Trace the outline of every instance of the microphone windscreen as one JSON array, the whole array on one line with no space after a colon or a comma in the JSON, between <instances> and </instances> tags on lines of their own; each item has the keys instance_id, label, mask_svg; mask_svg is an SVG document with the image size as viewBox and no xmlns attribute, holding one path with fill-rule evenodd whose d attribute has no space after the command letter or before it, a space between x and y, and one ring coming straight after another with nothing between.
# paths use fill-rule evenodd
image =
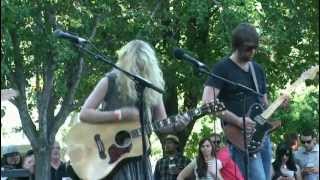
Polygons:
<instances>
[{"instance_id":1,"label":"microphone windscreen","mask_svg":"<svg viewBox=\"0 0 320 180\"><path fill-rule=\"evenodd\" d=\"M179 48L175 48L174 51L174 56L179 59L182 59L184 54L184 51L183 50Z\"/></svg>"}]
</instances>

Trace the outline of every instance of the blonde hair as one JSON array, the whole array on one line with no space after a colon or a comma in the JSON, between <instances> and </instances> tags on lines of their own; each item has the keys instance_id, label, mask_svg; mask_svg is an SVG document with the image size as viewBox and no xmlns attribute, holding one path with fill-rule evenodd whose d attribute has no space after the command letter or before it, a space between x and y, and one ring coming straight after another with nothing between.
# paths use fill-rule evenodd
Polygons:
<instances>
[{"instance_id":1,"label":"blonde hair","mask_svg":"<svg viewBox=\"0 0 320 180\"><path fill-rule=\"evenodd\" d=\"M133 74L138 75L148 80L153 84L161 89L164 89L165 84L163 79L163 75L158 62L155 52L151 46L147 43L141 40L132 40L124 46L119 50L117 51L118 59L117 65L127 71ZM126 99L130 99L136 102L137 98L137 93L135 87L135 82L130 79L124 73L120 73L116 80L116 84L120 93L120 98ZM157 104L162 101L162 94L159 93L147 87L144 92L144 100L149 107Z\"/></svg>"}]
</instances>

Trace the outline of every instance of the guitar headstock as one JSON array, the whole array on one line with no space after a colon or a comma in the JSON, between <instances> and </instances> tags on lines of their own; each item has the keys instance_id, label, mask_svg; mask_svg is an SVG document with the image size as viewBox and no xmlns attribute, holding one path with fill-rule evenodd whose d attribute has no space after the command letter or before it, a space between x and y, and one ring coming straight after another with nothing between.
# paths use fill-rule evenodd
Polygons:
<instances>
[{"instance_id":1,"label":"guitar headstock","mask_svg":"<svg viewBox=\"0 0 320 180\"><path fill-rule=\"evenodd\" d=\"M205 105L206 107L207 109L208 107L208 111L213 112L220 112L225 110L226 109L225 105L221 102L220 103L219 99L216 99L210 102Z\"/></svg>"},{"instance_id":2,"label":"guitar headstock","mask_svg":"<svg viewBox=\"0 0 320 180\"><path fill-rule=\"evenodd\" d=\"M300 78L302 78L304 80L310 79L314 79L319 72L319 65L315 65L313 66L301 74Z\"/></svg>"}]
</instances>

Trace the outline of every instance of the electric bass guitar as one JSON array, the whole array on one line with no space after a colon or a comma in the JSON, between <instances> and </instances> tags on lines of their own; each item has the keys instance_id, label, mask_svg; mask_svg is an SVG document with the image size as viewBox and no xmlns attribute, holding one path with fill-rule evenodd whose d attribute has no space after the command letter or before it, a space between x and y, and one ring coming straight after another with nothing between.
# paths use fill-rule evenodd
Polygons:
<instances>
[{"instance_id":1,"label":"electric bass guitar","mask_svg":"<svg viewBox=\"0 0 320 180\"><path fill-rule=\"evenodd\" d=\"M253 104L249 109L247 116L251 118L252 120L256 122L255 131L246 134L248 151L251 154L253 154L260 150L264 142L265 136L282 125L280 121L275 121L269 122L268 120L275 111L282 103L285 99L286 94L289 94L295 91L297 87L303 83L308 79L312 79L316 76L319 71L319 65L312 67L303 73L301 75L295 82L284 90L285 94L281 96L274 101L266 110L259 104ZM237 126L228 124L223 127L226 136L229 141L238 148L243 151L245 151L244 139L243 134L243 130Z\"/></svg>"},{"instance_id":2,"label":"electric bass guitar","mask_svg":"<svg viewBox=\"0 0 320 180\"><path fill-rule=\"evenodd\" d=\"M143 154L142 143L141 129L139 121L119 121L117 122L113 122L102 124L95 124L80 122L71 128L66 137L66 143L68 148L67 152L70 158L71 164L77 175L82 179L89 179L91 180L100 179L106 176L122 161L128 158L141 156ZM191 121L199 118L207 114L224 110L225 108L223 104L217 101L209 103L179 115L180 116L172 116L166 119L153 122L153 130L158 131L156 130L175 126L175 123L178 117L180 121L183 120L187 125ZM147 144L148 148L150 145L148 142Z\"/></svg>"}]
</instances>

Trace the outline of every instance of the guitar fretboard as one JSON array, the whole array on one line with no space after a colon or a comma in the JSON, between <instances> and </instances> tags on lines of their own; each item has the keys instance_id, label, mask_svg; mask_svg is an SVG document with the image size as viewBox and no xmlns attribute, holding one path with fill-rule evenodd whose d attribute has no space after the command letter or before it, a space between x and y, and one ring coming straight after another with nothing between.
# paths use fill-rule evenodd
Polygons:
<instances>
[{"instance_id":1,"label":"guitar fretboard","mask_svg":"<svg viewBox=\"0 0 320 180\"><path fill-rule=\"evenodd\" d=\"M178 114L178 115L168 117L168 118L163 120L155 121L152 124L153 129L151 127L147 127L146 130L147 134L151 133L152 131L158 131L165 128L173 128L177 127L178 123L182 123L178 121L183 121L183 125L184 124L187 124L194 119L197 119L209 113L217 112L218 111L222 111L225 107L221 104L216 102L214 103L210 103L203 105L199 108L195 108L187 112ZM141 136L141 128L137 128L139 129L135 129L130 132L131 136L131 137L135 138Z\"/></svg>"},{"instance_id":2,"label":"guitar fretboard","mask_svg":"<svg viewBox=\"0 0 320 180\"><path fill-rule=\"evenodd\" d=\"M319 71L319 66L314 66L312 67L301 75L294 83L284 90L285 94L290 94L295 91L300 84L304 83L306 79L313 79ZM285 99L285 95L282 95L273 102L261 115L264 119L269 119L271 116L275 111L283 102Z\"/></svg>"}]
</instances>

